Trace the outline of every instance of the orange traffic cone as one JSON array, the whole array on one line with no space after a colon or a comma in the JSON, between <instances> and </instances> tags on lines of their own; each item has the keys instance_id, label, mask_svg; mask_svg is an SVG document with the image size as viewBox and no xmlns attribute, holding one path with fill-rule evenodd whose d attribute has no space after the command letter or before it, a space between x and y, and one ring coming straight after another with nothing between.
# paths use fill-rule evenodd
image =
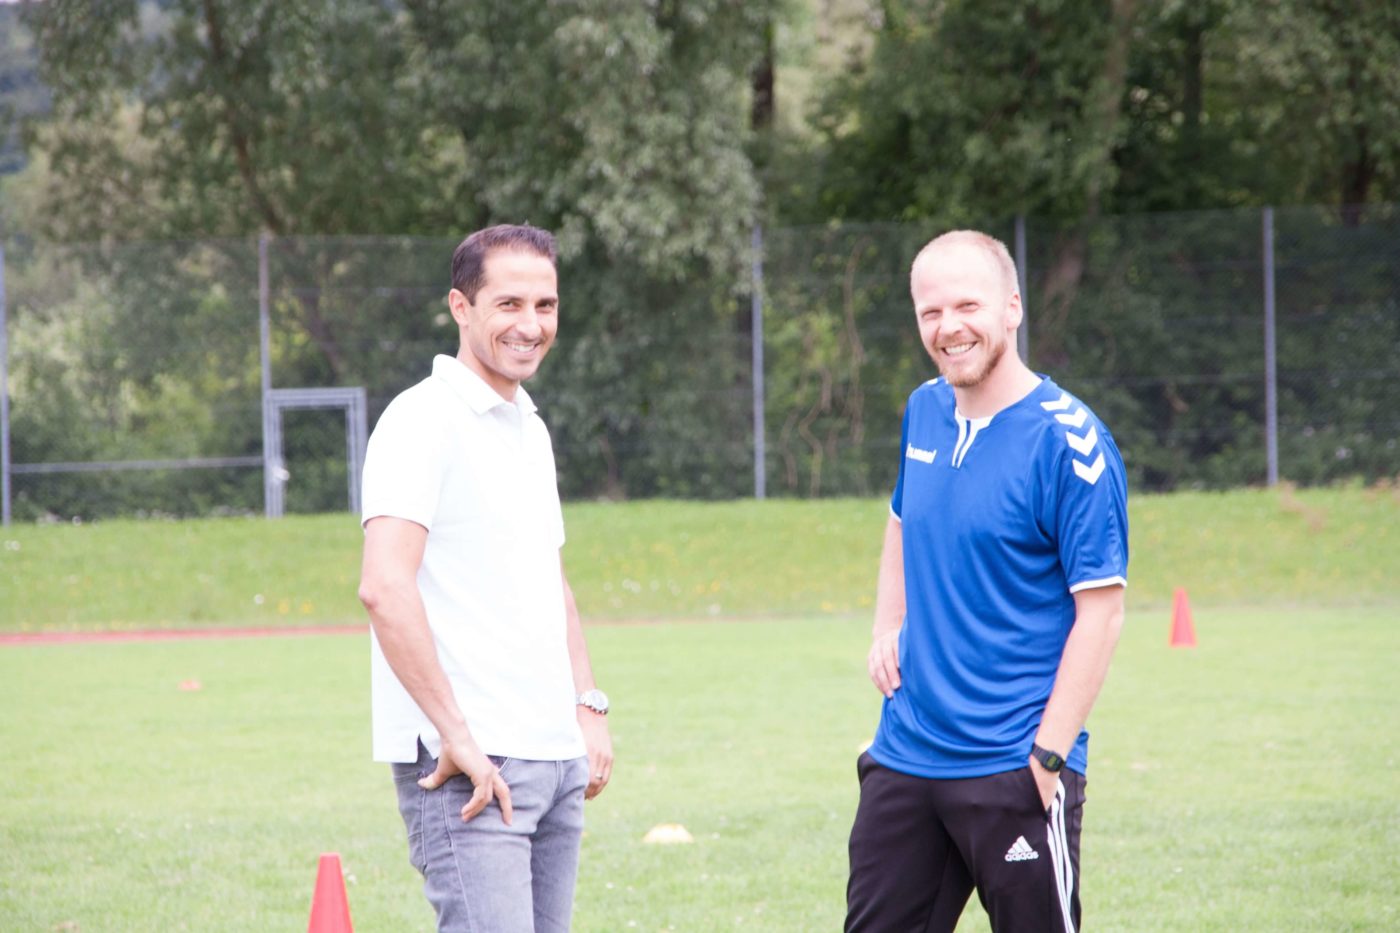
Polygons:
<instances>
[{"instance_id":1,"label":"orange traffic cone","mask_svg":"<svg viewBox=\"0 0 1400 933\"><path fill-rule=\"evenodd\" d=\"M308 933L353 933L340 859L337 853L321 854L318 868L309 921Z\"/></svg>"},{"instance_id":2,"label":"orange traffic cone","mask_svg":"<svg viewBox=\"0 0 1400 933\"><path fill-rule=\"evenodd\" d=\"M1185 589L1178 587L1174 593L1170 642L1170 647L1195 647L1197 642L1193 624L1191 610Z\"/></svg>"}]
</instances>

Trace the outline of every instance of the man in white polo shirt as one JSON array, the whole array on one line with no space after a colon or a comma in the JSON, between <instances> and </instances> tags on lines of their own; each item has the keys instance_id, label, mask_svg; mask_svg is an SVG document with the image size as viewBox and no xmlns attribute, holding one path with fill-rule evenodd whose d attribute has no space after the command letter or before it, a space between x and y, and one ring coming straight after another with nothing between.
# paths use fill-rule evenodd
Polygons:
<instances>
[{"instance_id":1,"label":"man in white polo shirt","mask_svg":"<svg viewBox=\"0 0 1400 933\"><path fill-rule=\"evenodd\" d=\"M408 837L410 861L420 873L440 931L566 931L570 925L585 800L599 794L610 778L613 758L606 720L608 701L594 683L579 617L562 565L563 525L550 437L521 381L533 375L555 339L559 313L555 241L547 231L503 224L467 236L454 253L449 307L461 335L457 357L437 356L431 376L398 396L383 413L369 442L363 481L364 555L360 595L372 622L373 754L391 764Z\"/></svg>"}]
</instances>

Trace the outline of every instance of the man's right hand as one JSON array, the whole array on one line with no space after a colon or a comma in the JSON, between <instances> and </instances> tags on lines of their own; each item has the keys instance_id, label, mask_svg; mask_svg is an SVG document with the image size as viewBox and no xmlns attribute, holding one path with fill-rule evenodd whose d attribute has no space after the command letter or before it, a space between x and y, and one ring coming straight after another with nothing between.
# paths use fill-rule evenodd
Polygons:
<instances>
[{"instance_id":1,"label":"man's right hand","mask_svg":"<svg viewBox=\"0 0 1400 933\"><path fill-rule=\"evenodd\" d=\"M513 810L509 788L496 765L473 742L467 749L444 740L435 771L417 783L426 790L435 790L454 775L465 773L473 784L474 794L461 811L462 821L467 821L480 814L493 799L499 804L504 824L508 825L512 822Z\"/></svg>"},{"instance_id":2,"label":"man's right hand","mask_svg":"<svg viewBox=\"0 0 1400 933\"><path fill-rule=\"evenodd\" d=\"M901 684L898 655L899 628L875 637L867 658L869 676L875 686L887 699L892 698L894 690L898 689Z\"/></svg>"}]
</instances>

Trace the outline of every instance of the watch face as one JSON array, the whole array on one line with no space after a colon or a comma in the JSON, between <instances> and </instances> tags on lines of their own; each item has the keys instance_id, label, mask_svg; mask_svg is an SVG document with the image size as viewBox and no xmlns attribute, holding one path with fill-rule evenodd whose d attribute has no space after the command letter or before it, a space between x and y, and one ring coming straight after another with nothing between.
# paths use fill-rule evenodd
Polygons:
<instances>
[{"instance_id":1,"label":"watch face","mask_svg":"<svg viewBox=\"0 0 1400 933\"><path fill-rule=\"evenodd\" d=\"M580 697L580 703L585 706L598 712L606 712L609 707L609 702L607 696L602 691L595 688L584 692Z\"/></svg>"}]
</instances>

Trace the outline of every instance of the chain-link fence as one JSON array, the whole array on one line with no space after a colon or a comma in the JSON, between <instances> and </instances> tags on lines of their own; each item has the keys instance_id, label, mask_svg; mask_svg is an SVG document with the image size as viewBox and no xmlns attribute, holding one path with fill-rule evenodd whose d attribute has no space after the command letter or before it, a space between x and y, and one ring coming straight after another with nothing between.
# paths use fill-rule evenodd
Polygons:
<instances>
[{"instance_id":1,"label":"chain-link fence","mask_svg":"<svg viewBox=\"0 0 1400 933\"><path fill-rule=\"evenodd\" d=\"M1221 487L1262 483L1271 476L1270 449L1276 449L1274 475L1305 484L1396 475L1400 460L1400 214L1392 207L1370 207L1359 225L1344 226L1335 210L1313 208L1106 218L1086 230L1029 225L1033 359L1093 403L1131 455L1131 476L1140 488ZM1076 287L1065 287L1062 281L1076 265L1082 270Z\"/></svg>"},{"instance_id":2,"label":"chain-link fence","mask_svg":"<svg viewBox=\"0 0 1400 933\"><path fill-rule=\"evenodd\" d=\"M455 353L458 339L444 301L454 241L399 237L244 240L86 245L4 244L0 302L5 317L0 427L5 505L16 520L121 515L263 513L274 489L287 512L347 509L355 457L342 408L293 406L268 434L268 401L292 390L363 387L370 426L395 394L428 374L434 353ZM1400 210L1369 205L1359 223L1344 224L1335 208L1116 216L1067 226L1029 219L988 224L1022 259L1030 362L1088 401L1115 431L1136 489L1218 488L1285 479L1308 483L1400 475ZM933 369L918 343L907 291L909 262L935 229L913 225L848 225L766 231L755 277L648 279L589 255L562 260L560 341L530 386L554 437L566 497L737 497L755 492L755 388L762 385L763 484L772 496L878 495L893 481L903 400ZM749 293L760 294L764 380L754 380Z\"/></svg>"}]
</instances>

